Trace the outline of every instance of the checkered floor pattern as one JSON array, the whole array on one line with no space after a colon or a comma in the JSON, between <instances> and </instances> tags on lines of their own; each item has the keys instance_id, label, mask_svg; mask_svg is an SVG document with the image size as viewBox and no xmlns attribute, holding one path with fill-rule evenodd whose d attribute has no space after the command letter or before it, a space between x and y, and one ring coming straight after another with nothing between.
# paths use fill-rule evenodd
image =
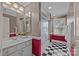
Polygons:
<instances>
[{"instance_id":1,"label":"checkered floor pattern","mask_svg":"<svg viewBox=\"0 0 79 59\"><path fill-rule=\"evenodd\" d=\"M43 54L42 52L42 56L69 56L68 49L67 50L67 45L63 43L56 42L52 42L49 46L48 44L48 47L44 49Z\"/></svg>"}]
</instances>

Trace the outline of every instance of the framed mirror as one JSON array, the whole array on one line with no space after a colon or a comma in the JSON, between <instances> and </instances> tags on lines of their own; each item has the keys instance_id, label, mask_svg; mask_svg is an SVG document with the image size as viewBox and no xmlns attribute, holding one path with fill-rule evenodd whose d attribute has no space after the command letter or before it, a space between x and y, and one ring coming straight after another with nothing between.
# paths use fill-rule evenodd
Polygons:
<instances>
[{"instance_id":1,"label":"framed mirror","mask_svg":"<svg viewBox=\"0 0 79 59\"><path fill-rule=\"evenodd\" d=\"M17 23L18 33L20 35L25 35L30 32L31 32L31 17L26 16L24 15L23 17L19 17L17 22L18 24Z\"/></svg>"}]
</instances>

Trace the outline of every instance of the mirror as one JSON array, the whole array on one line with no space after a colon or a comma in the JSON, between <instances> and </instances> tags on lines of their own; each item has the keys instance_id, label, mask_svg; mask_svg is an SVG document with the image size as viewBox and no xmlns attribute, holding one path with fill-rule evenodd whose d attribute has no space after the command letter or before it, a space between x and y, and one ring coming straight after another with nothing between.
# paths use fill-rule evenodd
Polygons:
<instances>
[{"instance_id":1,"label":"mirror","mask_svg":"<svg viewBox=\"0 0 79 59\"><path fill-rule=\"evenodd\" d=\"M29 16L25 16L25 15L22 17L18 17L17 26L18 30L17 28L18 35L25 35L31 31L31 15Z\"/></svg>"}]
</instances>

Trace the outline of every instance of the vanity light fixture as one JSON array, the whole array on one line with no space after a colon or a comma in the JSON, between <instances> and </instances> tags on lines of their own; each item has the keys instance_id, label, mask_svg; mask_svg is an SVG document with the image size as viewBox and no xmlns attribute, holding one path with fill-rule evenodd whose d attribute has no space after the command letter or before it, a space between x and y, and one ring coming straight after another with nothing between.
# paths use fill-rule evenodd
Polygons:
<instances>
[{"instance_id":1,"label":"vanity light fixture","mask_svg":"<svg viewBox=\"0 0 79 59\"><path fill-rule=\"evenodd\" d=\"M19 8L17 4L15 3L13 3L13 7L15 8Z\"/></svg>"},{"instance_id":2,"label":"vanity light fixture","mask_svg":"<svg viewBox=\"0 0 79 59\"><path fill-rule=\"evenodd\" d=\"M28 14L30 15L31 13L29 10Z\"/></svg>"},{"instance_id":3,"label":"vanity light fixture","mask_svg":"<svg viewBox=\"0 0 79 59\"><path fill-rule=\"evenodd\" d=\"M17 2L4 2L3 5L3 7L13 10L19 13L22 13L24 10L24 8L16 3Z\"/></svg>"},{"instance_id":4,"label":"vanity light fixture","mask_svg":"<svg viewBox=\"0 0 79 59\"><path fill-rule=\"evenodd\" d=\"M9 2L5 2L6 4L11 5L13 3Z\"/></svg>"},{"instance_id":5,"label":"vanity light fixture","mask_svg":"<svg viewBox=\"0 0 79 59\"><path fill-rule=\"evenodd\" d=\"M20 7L19 10L22 11L24 10L23 7Z\"/></svg>"}]
</instances>

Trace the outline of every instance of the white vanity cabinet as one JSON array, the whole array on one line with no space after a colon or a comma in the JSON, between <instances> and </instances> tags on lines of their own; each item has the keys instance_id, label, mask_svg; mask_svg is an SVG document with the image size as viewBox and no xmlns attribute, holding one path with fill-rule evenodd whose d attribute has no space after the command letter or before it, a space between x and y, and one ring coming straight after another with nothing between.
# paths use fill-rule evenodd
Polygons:
<instances>
[{"instance_id":1,"label":"white vanity cabinet","mask_svg":"<svg viewBox=\"0 0 79 59\"><path fill-rule=\"evenodd\" d=\"M3 45L1 52L2 50L2 55L5 56L32 56L32 39L31 38L28 38L24 39L19 39L12 41L7 42L4 44ZM6 45L5 46L5 44L6 44Z\"/></svg>"},{"instance_id":2,"label":"white vanity cabinet","mask_svg":"<svg viewBox=\"0 0 79 59\"><path fill-rule=\"evenodd\" d=\"M23 36L17 36L16 40L11 39L9 36L10 32L9 34L9 28L10 30L9 26L10 28L9 23L9 19L6 17L0 17L0 56L32 56L32 38L31 37Z\"/></svg>"}]
</instances>

